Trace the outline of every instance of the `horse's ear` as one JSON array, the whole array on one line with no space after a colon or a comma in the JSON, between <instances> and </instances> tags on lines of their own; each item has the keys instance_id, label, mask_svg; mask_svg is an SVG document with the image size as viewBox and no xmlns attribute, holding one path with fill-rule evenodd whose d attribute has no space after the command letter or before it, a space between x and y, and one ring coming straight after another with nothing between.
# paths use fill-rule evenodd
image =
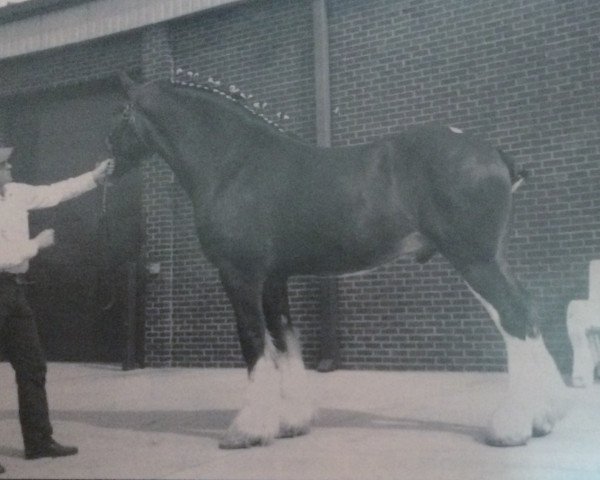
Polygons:
<instances>
[{"instance_id":1,"label":"horse's ear","mask_svg":"<svg viewBox=\"0 0 600 480\"><path fill-rule=\"evenodd\" d=\"M133 91L137 86L138 85L126 72L122 71L120 72L119 73L119 78L122 88L124 89L128 96L130 96Z\"/></svg>"}]
</instances>

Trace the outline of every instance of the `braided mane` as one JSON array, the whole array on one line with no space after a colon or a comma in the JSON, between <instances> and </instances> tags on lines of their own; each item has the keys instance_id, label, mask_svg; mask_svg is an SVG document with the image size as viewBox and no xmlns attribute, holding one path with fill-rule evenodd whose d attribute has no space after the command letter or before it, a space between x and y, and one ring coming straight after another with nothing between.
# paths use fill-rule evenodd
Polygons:
<instances>
[{"instance_id":1,"label":"braided mane","mask_svg":"<svg viewBox=\"0 0 600 480\"><path fill-rule=\"evenodd\" d=\"M244 93L232 84L225 88L221 82L210 77L205 81L200 81L200 74L179 68L174 71L170 80L172 84L193 89L200 89L219 96L242 107L255 116L283 133L287 133L278 122L289 120L289 116L278 112L275 116L277 120L272 119L266 112L267 103L253 100L253 95L248 95Z\"/></svg>"}]
</instances>

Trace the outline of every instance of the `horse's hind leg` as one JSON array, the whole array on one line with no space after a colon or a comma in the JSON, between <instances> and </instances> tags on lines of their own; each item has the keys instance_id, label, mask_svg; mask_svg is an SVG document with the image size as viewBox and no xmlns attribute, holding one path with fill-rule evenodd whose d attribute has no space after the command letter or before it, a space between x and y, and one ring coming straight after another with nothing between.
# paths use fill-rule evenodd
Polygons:
<instances>
[{"instance_id":1,"label":"horse's hind leg","mask_svg":"<svg viewBox=\"0 0 600 480\"><path fill-rule=\"evenodd\" d=\"M239 338L243 356L248 368L249 382L244 405L239 412L220 443L220 448L244 448L256 445L267 445L279 434L280 388L279 376L275 362L276 352L266 328L262 307L263 278L254 274L246 274L232 268L220 268L221 281L230 300L235 313Z\"/></svg>"},{"instance_id":2,"label":"horse's hind leg","mask_svg":"<svg viewBox=\"0 0 600 480\"><path fill-rule=\"evenodd\" d=\"M265 282L263 294L263 308L268 328L277 352L275 360L280 376L280 385L281 405L278 437L291 437L301 435L308 432L313 415L313 404L306 372L303 363L301 347L297 332L293 327L291 321L286 278L274 277Z\"/></svg>"},{"instance_id":3,"label":"horse's hind leg","mask_svg":"<svg viewBox=\"0 0 600 480\"><path fill-rule=\"evenodd\" d=\"M456 264L469 286L486 309L503 335L507 349L509 380L508 397L492 416L487 440L491 445L506 446L523 445L532 435L539 436L549 433L558 419L564 415L564 384L552 359L547 351L533 318L527 295L524 290L502 270L496 260L462 263Z\"/></svg>"}]
</instances>

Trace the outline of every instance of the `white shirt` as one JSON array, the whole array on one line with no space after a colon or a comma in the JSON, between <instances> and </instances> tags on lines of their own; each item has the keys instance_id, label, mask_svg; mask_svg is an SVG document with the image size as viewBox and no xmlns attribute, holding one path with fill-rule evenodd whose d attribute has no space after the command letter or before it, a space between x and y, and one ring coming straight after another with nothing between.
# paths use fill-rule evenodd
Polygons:
<instances>
[{"instance_id":1,"label":"white shirt","mask_svg":"<svg viewBox=\"0 0 600 480\"><path fill-rule=\"evenodd\" d=\"M49 185L35 186L12 182L4 185L4 195L0 195L0 271L12 273L25 273L29 266L29 260L38 253L38 246L29 236L29 224L28 211L51 207L93 189L96 185L92 173L89 172L79 176Z\"/></svg>"}]
</instances>

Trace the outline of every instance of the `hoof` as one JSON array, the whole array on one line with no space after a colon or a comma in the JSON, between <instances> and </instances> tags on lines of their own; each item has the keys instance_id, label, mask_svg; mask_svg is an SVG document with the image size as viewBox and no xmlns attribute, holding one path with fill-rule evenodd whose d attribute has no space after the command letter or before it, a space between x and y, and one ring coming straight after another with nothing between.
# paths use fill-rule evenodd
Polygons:
<instances>
[{"instance_id":1,"label":"hoof","mask_svg":"<svg viewBox=\"0 0 600 480\"><path fill-rule=\"evenodd\" d=\"M310 431L310 427L307 425L300 426L298 425L281 425L278 433L276 438L291 438L304 435Z\"/></svg>"},{"instance_id":2,"label":"hoof","mask_svg":"<svg viewBox=\"0 0 600 480\"><path fill-rule=\"evenodd\" d=\"M511 437L499 438L492 435L489 433L485 440L485 443L490 446L499 447L514 447L526 445L530 437L529 435L525 438L521 437Z\"/></svg>"},{"instance_id":3,"label":"hoof","mask_svg":"<svg viewBox=\"0 0 600 480\"><path fill-rule=\"evenodd\" d=\"M534 419L532 432L534 437L541 437L547 435L552 432L553 429L557 422L561 420L566 415L567 409L566 399L559 397L557 397L552 400L547 402L548 403L543 413Z\"/></svg>"},{"instance_id":4,"label":"hoof","mask_svg":"<svg viewBox=\"0 0 600 480\"><path fill-rule=\"evenodd\" d=\"M542 437L548 435L553 429L555 424L558 419L556 416L551 413L549 408L548 412L541 415L533 419L532 433L534 437Z\"/></svg>"},{"instance_id":5,"label":"hoof","mask_svg":"<svg viewBox=\"0 0 600 480\"><path fill-rule=\"evenodd\" d=\"M572 378L571 385L575 388L586 388L588 385L588 381L585 380L583 376L573 376Z\"/></svg>"},{"instance_id":6,"label":"hoof","mask_svg":"<svg viewBox=\"0 0 600 480\"><path fill-rule=\"evenodd\" d=\"M491 420L486 439L486 443L491 446L506 447L525 445L532 436L532 415L524 408L520 405L505 404L496 411Z\"/></svg>"},{"instance_id":7,"label":"hoof","mask_svg":"<svg viewBox=\"0 0 600 480\"><path fill-rule=\"evenodd\" d=\"M541 423L535 422L532 431L533 437L542 437L547 435L552 432L554 426L552 422L547 420Z\"/></svg>"},{"instance_id":8,"label":"hoof","mask_svg":"<svg viewBox=\"0 0 600 480\"><path fill-rule=\"evenodd\" d=\"M307 434L310 430L311 423L314 416L314 411L311 405L294 402L288 402L285 406L281 413L278 432L276 436L278 438L291 438Z\"/></svg>"},{"instance_id":9,"label":"hoof","mask_svg":"<svg viewBox=\"0 0 600 480\"><path fill-rule=\"evenodd\" d=\"M224 449L240 449L258 446L265 446L271 443L273 439L256 436L247 435L237 431L228 431L224 438L220 441L219 448Z\"/></svg>"}]
</instances>

